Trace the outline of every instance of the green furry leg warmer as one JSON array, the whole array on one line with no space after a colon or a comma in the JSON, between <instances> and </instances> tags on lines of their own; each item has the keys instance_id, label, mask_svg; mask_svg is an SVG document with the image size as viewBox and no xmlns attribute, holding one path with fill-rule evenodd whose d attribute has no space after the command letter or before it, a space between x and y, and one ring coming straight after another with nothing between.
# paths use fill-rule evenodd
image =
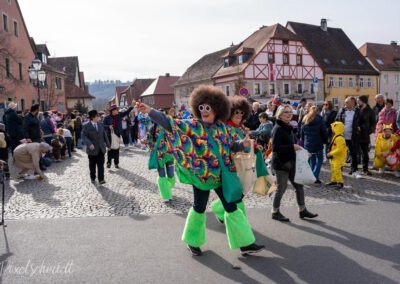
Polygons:
<instances>
[{"instance_id":1,"label":"green furry leg warmer","mask_svg":"<svg viewBox=\"0 0 400 284\"><path fill-rule=\"evenodd\" d=\"M176 180L175 175L172 177L167 177L168 181L169 184L171 189L175 186Z\"/></svg>"},{"instance_id":2,"label":"green furry leg warmer","mask_svg":"<svg viewBox=\"0 0 400 284\"><path fill-rule=\"evenodd\" d=\"M182 239L185 243L193 247L201 247L206 241L206 213L197 213L192 207L188 214L186 221L185 227L183 232Z\"/></svg>"},{"instance_id":3,"label":"green furry leg warmer","mask_svg":"<svg viewBox=\"0 0 400 284\"><path fill-rule=\"evenodd\" d=\"M243 214L242 210L239 209L231 213L225 212L225 222L226 232L228 239L230 249L237 249L241 247L249 246L255 242L255 238L249 223L246 216Z\"/></svg>"},{"instance_id":4,"label":"green furry leg warmer","mask_svg":"<svg viewBox=\"0 0 400 284\"><path fill-rule=\"evenodd\" d=\"M167 178L165 177L158 177L157 183L158 181L158 187L160 192L161 198L165 200L173 198L172 197L171 188Z\"/></svg>"},{"instance_id":5,"label":"green furry leg warmer","mask_svg":"<svg viewBox=\"0 0 400 284\"><path fill-rule=\"evenodd\" d=\"M247 214L245 205L243 201L242 201L238 203L237 204L237 208L241 210L246 217L247 217Z\"/></svg>"},{"instance_id":6,"label":"green furry leg warmer","mask_svg":"<svg viewBox=\"0 0 400 284\"><path fill-rule=\"evenodd\" d=\"M212 211L216 216L217 219L221 222L225 221L224 220L225 210L222 203L220 199L217 199L213 201L210 206Z\"/></svg>"}]
</instances>

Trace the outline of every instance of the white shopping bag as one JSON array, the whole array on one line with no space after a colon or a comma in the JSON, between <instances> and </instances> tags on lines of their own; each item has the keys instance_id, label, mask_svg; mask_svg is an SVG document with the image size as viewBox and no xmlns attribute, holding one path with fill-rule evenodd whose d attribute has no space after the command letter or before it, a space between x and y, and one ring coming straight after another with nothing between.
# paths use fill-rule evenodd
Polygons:
<instances>
[{"instance_id":1,"label":"white shopping bag","mask_svg":"<svg viewBox=\"0 0 400 284\"><path fill-rule=\"evenodd\" d=\"M243 194L246 195L252 188L257 179L256 170L256 157L254 153L254 140L250 140L251 142L251 148L250 153L240 152L236 153L234 157L234 161L238 176L242 184L243 190Z\"/></svg>"},{"instance_id":2,"label":"white shopping bag","mask_svg":"<svg viewBox=\"0 0 400 284\"><path fill-rule=\"evenodd\" d=\"M309 154L307 150L303 149L296 151L296 171L294 181L299 184L312 184L317 180L314 176L308 161L309 159Z\"/></svg>"},{"instance_id":3,"label":"white shopping bag","mask_svg":"<svg viewBox=\"0 0 400 284\"><path fill-rule=\"evenodd\" d=\"M120 147L120 138L115 134L113 129L111 127L111 149L116 150L114 149L119 149Z\"/></svg>"}]
</instances>

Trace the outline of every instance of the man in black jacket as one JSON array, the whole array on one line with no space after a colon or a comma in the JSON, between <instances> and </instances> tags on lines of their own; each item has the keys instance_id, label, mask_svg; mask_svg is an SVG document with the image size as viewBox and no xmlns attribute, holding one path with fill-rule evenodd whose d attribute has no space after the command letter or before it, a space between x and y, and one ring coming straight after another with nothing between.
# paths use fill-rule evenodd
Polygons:
<instances>
[{"instance_id":1,"label":"man in black jacket","mask_svg":"<svg viewBox=\"0 0 400 284\"><path fill-rule=\"evenodd\" d=\"M339 112L336 118L336 121L341 121L345 126L344 138L345 138L347 146L350 152L351 158L351 169L349 174L353 174L356 178L361 178L361 175L357 172L358 164L358 157L360 124L360 109L356 105L356 99L353 97L347 97L345 101L345 106Z\"/></svg>"},{"instance_id":2,"label":"man in black jacket","mask_svg":"<svg viewBox=\"0 0 400 284\"><path fill-rule=\"evenodd\" d=\"M374 133L375 123L376 125L375 118L375 113L368 104L368 96L363 95L358 98L357 102L360 109L360 119L359 128L360 132L359 137L359 143L361 151L362 158L363 170L364 174L370 176L371 174L368 169L369 159L370 134Z\"/></svg>"},{"instance_id":3,"label":"man in black jacket","mask_svg":"<svg viewBox=\"0 0 400 284\"><path fill-rule=\"evenodd\" d=\"M259 114L263 111L260 109L260 105L258 102L254 102L252 106L252 110L246 122L245 121L245 126L249 128L251 130L255 130L259 127L260 123L259 118Z\"/></svg>"},{"instance_id":4,"label":"man in black jacket","mask_svg":"<svg viewBox=\"0 0 400 284\"><path fill-rule=\"evenodd\" d=\"M29 142L36 142L40 143L41 141L41 135L40 122L37 116L39 112L39 104L35 104L33 105L32 105L29 113L25 116L24 121L24 133L25 137L28 141Z\"/></svg>"},{"instance_id":5,"label":"man in black jacket","mask_svg":"<svg viewBox=\"0 0 400 284\"><path fill-rule=\"evenodd\" d=\"M6 133L10 140L10 144L9 146L11 149L12 154L14 150L20 143L20 139L21 141L24 137L24 132L22 124L22 120L18 115L15 109L17 108L17 104L13 102L9 103L8 108L5 113L3 119L5 125L6 131Z\"/></svg>"},{"instance_id":6,"label":"man in black jacket","mask_svg":"<svg viewBox=\"0 0 400 284\"><path fill-rule=\"evenodd\" d=\"M378 94L375 96L375 100L376 104L373 108L373 109L375 116L375 121L378 122L379 114L381 110L385 107L385 99L383 95L382 94Z\"/></svg>"}]
</instances>

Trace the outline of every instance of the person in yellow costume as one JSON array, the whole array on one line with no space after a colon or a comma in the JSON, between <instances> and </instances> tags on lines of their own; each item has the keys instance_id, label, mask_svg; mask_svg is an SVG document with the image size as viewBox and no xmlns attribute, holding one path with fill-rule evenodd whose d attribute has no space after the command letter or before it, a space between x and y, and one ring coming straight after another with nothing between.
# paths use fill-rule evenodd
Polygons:
<instances>
[{"instance_id":1,"label":"person in yellow costume","mask_svg":"<svg viewBox=\"0 0 400 284\"><path fill-rule=\"evenodd\" d=\"M344 187L344 185L342 173L342 169L345 164L347 155L347 151L346 142L343 135L345 128L344 123L337 121L333 123L332 122L331 126L334 136L330 144L329 149L327 156L328 159L331 159L331 182L327 186L334 186L334 188L338 190Z\"/></svg>"},{"instance_id":2,"label":"person in yellow costume","mask_svg":"<svg viewBox=\"0 0 400 284\"><path fill-rule=\"evenodd\" d=\"M398 139L394 133L393 135L393 129L391 124L389 125L383 125L383 132L379 134L376 140L375 149L375 154L374 167L378 169L379 169L379 173L383 173L384 172L384 168L386 164L386 155L389 154L393 146L394 146Z\"/></svg>"}]
</instances>

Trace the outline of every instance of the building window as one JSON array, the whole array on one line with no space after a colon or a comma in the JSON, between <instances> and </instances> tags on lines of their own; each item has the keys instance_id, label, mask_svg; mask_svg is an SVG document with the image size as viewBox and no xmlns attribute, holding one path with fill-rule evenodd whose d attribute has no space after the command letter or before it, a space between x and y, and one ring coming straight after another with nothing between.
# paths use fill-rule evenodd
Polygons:
<instances>
[{"instance_id":1,"label":"building window","mask_svg":"<svg viewBox=\"0 0 400 284\"><path fill-rule=\"evenodd\" d=\"M248 60L250 56L248 55L250 54L242 54L238 56L238 64L242 64Z\"/></svg>"},{"instance_id":2,"label":"building window","mask_svg":"<svg viewBox=\"0 0 400 284\"><path fill-rule=\"evenodd\" d=\"M5 66L6 76L7 78L11 78L11 69L10 60L9 58L5 58Z\"/></svg>"},{"instance_id":3,"label":"building window","mask_svg":"<svg viewBox=\"0 0 400 284\"><path fill-rule=\"evenodd\" d=\"M56 89L62 90L60 89L62 89L62 81L60 77L56 77L55 80L56 85Z\"/></svg>"},{"instance_id":4,"label":"building window","mask_svg":"<svg viewBox=\"0 0 400 284\"><path fill-rule=\"evenodd\" d=\"M23 112L25 109L25 99L21 99L21 105L20 103L21 109Z\"/></svg>"},{"instance_id":5,"label":"building window","mask_svg":"<svg viewBox=\"0 0 400 284\"><path fill-rule=\"evenodd\" d=\"M225 93L228 97L230 94L230 87L231 86L227 85L225 87Z\"/></svg>"},{"instance_id":6,"label":"building window","mask_svg":"<svg viewBox=\"0 0 400 284\"><path fill-rule=\"evenodd\" d=\"M348 80L348 87L350 88L354 88L354 81L353 77L350 77Z\"/></svg>"},{"instance_id":7,"label":"building window","mask_svg":"<svg viewBox=\"0 0 400 284\"><path fill-rule=\"evenodd\" d=\"M254 93L255 95L259 95L261 94L260 83L255 83L254 86Z\"/></svg>"},{"instance_id":8,"label":"building window","mask_svg":"<svg viewBox=\"0 0 400 284\"><path fill-rule=\"evenodd\" d=\"M298 94L302 94L303 92L303 87L302 83L298 83L297 86L297 92Z\"/></svg>"},{"instance_id":9,"label":"building window","mask_svg":"<svg viewBox=\"0 0 400 284\"><path fill-rule=\"evenodd\" d=\"M399 83L399 74L395 74L395 80L394 80L396 85L400 84Z\"/></svg>"},{"instance_id":10,"label":"building window","mask_svg":"<svg viewBox=\"0 0 400 284\"><path fill-rule=\"evenodd\" d=\"M344 87L343 77L339 77L338 80L338 87Z\"/></svg>"},{"instance_id":11,"label":"building window","mask_svg":"<svg viewBox=\"0 0 400 284\"><path fill-rule=\"evenodd\" d=\"M23 80L23 67L22 63L18 63L19 71L19 80Z\"/></svg>"},{"instance_id":12,"label":"building window","mask_svg":"<svg viewBox=\"0 0 400 284\"><path fill-rule=\"evenodd\" d=\"M287 54L283 54L283 64L289 64L289 55Z\"/></svg>"},{"instance_id":13,"label":"building window","mask_svg":"<svg viewBox=\"0 0 400 284\"><path fill-rule=\"evenodd\" d=\"M269 86L269 91L270 95L274 95L275 93L275 84L274 83L270 83Z\"/></svg>"},{"instance_id":14,"label":"building window","mask_svg":"<svg viewBox=\"0 0 400 284\"><path fill-rule=\"evenodd\" d=\"M367 81L367 87L370 88L372 87L372 82L371 78L368 78Z\"/></svg>"},{"instance_id":15,"label":"building window","mask_svg":"<svg viewBox=\"0 0 400 284\"><path fill-rule=\"evenodd\" d=\"M338 107L339 105L339 99L337 98L332 98L332 102L335 107Z\"/></svg>"},{"instance_id":16,"label":"building window","mask_svg":"<svg viewBox=\"0 0 400 284\"><path fill-rule=\"evenodd\" d=\"M7 15L3 13L3 18L2 16L3 20L3 30L6 32L8 32L9 28L8 27L8 17Z\"/></svg>"},{"instance_id":17,"label":"building window","mask_svg":"<svg viewBox=\"0 0 400 284\"><path fill-rule=\"evenodd\" d=\"M285 95L289 95L290 93L290 85L288 83L284 83L284 93Z\"/></svg>"},{"instance_id":18,"label":"building window","mask_svg":"<svg viewBox=\"0 0 400 284\"><path fill-rule=\"evenodd\" d=\"M310 93L313 94L315 93L314 88L314 83L311 83L310 86Z\"/></svg>"},{"instance_id":19,"label":"building window","mask_svg":"<svg viewBox=\"0 0 400 284\"><path fill-rule=\"evenodd\" d=\"M359 84L360 88L363 88L364 86L364 78L360 78L359 80Z\"/></svg>"},{"instance_id":20,"label":"building window","mask_svg":"<svg viewBox=\"0 0 400 284\"><path fill-rule=\"evenodd\" d=\"M379 58L377 58L376 61L379 65L383 65L383 61Z\"/></svg>"},{"instance_id":21,"label":"building window","mask_svg":"<svg viewBox=\"0 0 400 284\"><path fill-rule=\"evenodd\" d=\"M14 34L17 38L19 36L18 23L15 19L13 22L14 32Z\"/></svg>"},{"instance_id":22,"label":"building window","mask_svg":"<svg viewBox=\"0 0 400 284\"><path fill-rule=\"evenodd\" d=\"M275 58L274 53L268 53L268 63L273 64L275 63Z\"/></svg>"},{"instance_id":23,"label":"building window","mask_svg":"<svg viewBox=\"0 0 400 284\"><path fill-rule=\"evenodd\" d=\"M296 55L296 65L302 65L302 55Z\"/></svg>"},{"instance_id":24,"label":"building window","mask_svg":"<svg viewBox=\"0 0 400 284\"><path fill-rule=\"evenodd\" d=\"M328 86L328 88L333 88L334 86L334 77L329 77Z\"/></svg>"},{"instance_id":25,"label":"building window","mask_svg":"<svg viewBox=\"0 0 400 284\"><path fill-rule=\"evenodd\" d=\"M384 82L384 84L388 84L389 82L388 78L388 74L384 74L383 76Z\"/></svg>"}]
</instances>

